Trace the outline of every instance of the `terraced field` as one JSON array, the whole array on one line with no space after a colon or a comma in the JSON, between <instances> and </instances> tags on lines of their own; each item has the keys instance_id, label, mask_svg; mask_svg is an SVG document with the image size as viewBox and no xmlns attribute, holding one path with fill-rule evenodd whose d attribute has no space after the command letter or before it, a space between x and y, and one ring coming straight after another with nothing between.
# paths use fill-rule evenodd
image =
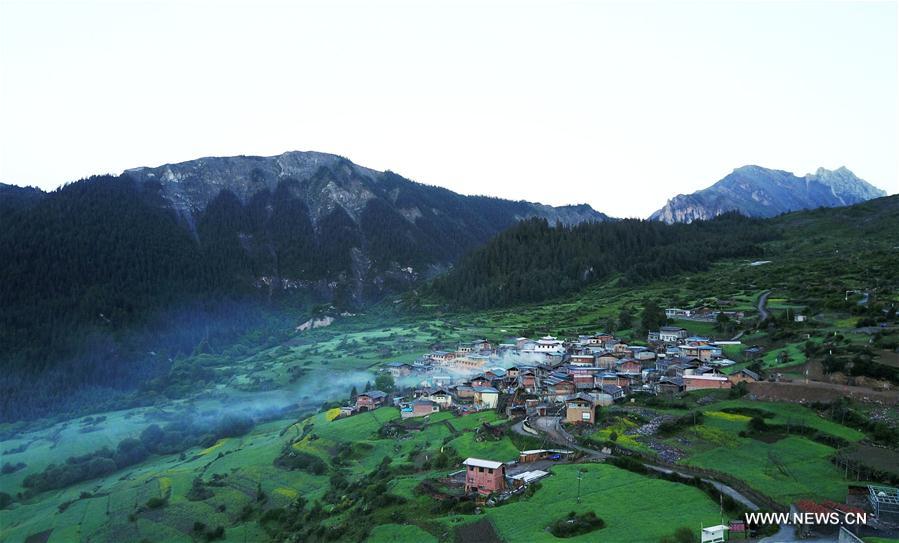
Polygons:
<instances>
[{"instance_id":1,"label":"terraced field","mask_svg":"<svg viewBox=\"0 0 899 543\"><path fill-rule=\"evenodd\" d=\"M697 527L701 524L709 525L721 522L718 505L701 491L689 486L646 477L605 464L587 464L578 466L562 465L554 467L552 476L544 480L542 487L533 498L491 509L487 514L503 537L510 541L559 541L544 529L552 522L562 518L570 511L580 512L593 511L606 522L606 527L599 531L572 538L569 541L602 541L657 542L662 536L670 534L679 526ZM580 488L581 503L577 503L577 469L585 470ZM637 517L641 522L632 522Z\"/></svg>"}]
</instances>

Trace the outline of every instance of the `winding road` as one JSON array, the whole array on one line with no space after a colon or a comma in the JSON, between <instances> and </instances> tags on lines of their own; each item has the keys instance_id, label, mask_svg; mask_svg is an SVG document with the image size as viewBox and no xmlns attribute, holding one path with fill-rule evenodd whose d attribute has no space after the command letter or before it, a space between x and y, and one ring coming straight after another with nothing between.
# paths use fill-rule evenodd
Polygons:
<instances>
[{"instance_id":1,"label":"winding road","mask_svg":"<svg viewBox=\"0 0 899 543\"><path fill-rule=\"evenodd\" d=\"M767 290L762 292L759 298L757 306L758 310L760 316L759 323L762 323L770 317L770 313L767 309L767 304L768 298L771 293L771 290Z\"/></svg>"}]
</instances>

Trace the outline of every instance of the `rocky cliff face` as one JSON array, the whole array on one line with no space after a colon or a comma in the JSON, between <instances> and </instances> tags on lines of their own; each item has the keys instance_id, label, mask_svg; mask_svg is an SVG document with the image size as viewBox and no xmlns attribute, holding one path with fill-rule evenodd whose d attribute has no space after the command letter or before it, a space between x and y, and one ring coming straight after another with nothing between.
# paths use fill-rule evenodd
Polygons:
<instances>
[{"instance_id":1,"label":"rocky cliff face","mask_svg":"<svg viewBox=\"0 0 899 543\"><path fill-rule=\"evenodd\" d=\"M709 219L726 212L735 211L754 217L772 217L789 211L849 205L886 195L886 193L856 176L844 167L832 171L821 168L814 174L798 177L789 172L768 169L757 166L745 166L737 169L710 187L688 195L679 195L670 199L664 207L651 215L651 219L670 223Z\"/></svg>"},{"instance_id":2,"label":"rocky cliff face","mask_svg":"<svg viewBox=\"0 0 899 543\"><path fill-rule=\"evenodd\" d=\"M554 207L543 204L474 196L462 196L447 190L408 181L391 172L380 172L357 165L342 157L328 153L294 151L271 157L246 156L226 157L210 157L156 167L143 167L126 170L126 174L141 182L159 182L162 195L183 217L192 220L224 191L233 193L244 205L260 193L275 193L282 181L297 181L291 194L307 203L314 223L339 207L356 221L370 200L381 198L396 203L410 192L426 193L433 205L430 212L439 212L440 204L438 197L461 199L475 206L490 201L502 209L502 220L508 215L516 218L543 217L552 222L559 221L568 225L586 221L603 221L609 218L585 204ZM412 206L397 209L406 219L413 223L426 215L422 209Z\"/></svg>"},{"instance_id":3,"label":"rocky cliff face","mask_svg":"<svg viewBox=\"0 0 899 543\"><path fill-rule=\"evenodd\" d=\"M254 269L256 285L291 288L309 286L318 291L360 301L406 287L451 265L458 257L519 220L536 216L568 224L609 219L587 205L554 207L535 203L457 194L445 189L415 183L395 174L361 167L340 156L313 152L290 152L272 157L213 157L150 168L134 168L124 173L142 188L158 196L172 208L206 251L226 251L213 260L247 260L243 268Z\"/></svg>"}]
</instances>

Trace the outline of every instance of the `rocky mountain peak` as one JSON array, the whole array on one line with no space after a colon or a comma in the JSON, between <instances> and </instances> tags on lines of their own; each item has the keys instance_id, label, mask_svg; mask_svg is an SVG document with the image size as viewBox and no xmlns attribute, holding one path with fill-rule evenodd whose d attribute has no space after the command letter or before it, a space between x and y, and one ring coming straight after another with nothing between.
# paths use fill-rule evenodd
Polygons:
<instances>
[{"instance_id":1,"label":"rocky mountain peak","mask_svg":"<svg viewBox=\"0 0 899 543\"><path fill-rule=\"evenodd\" d=\"M735 210L748 216L769 217L796 210L849 205L885 195L885 192L860 179L844 166L832 171L824 168L800 178L790 172L770 169L755 165L746 165L738 168L710 187L688 195L679 195L669 200L664 207L651 215L651 219L667 222L690 222L694 220L709 219L726 212Z\"/></svg>"}]
</instances>

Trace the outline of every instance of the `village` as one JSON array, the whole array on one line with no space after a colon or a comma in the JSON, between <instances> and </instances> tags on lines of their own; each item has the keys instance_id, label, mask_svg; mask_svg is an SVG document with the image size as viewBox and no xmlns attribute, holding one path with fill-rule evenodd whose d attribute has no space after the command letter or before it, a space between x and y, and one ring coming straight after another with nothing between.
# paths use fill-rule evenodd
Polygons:
<instances>
[{"instance_id":1,"label":"village","mask_svg":"<svg viewBox=\"0 0 899 543\"><path fill-rule=\"evenodd\" d=\"M739 341L715 341L705 337L689 336L686 329L674 326L664 326L648 334L647 345L630 345L607 333L580 336L576 339L566 340L545 336L535 340L519 336L495 345L485 339L462 343L453 351L433 351L411 363L387 362L379 370L388 373L399 383L416 383L407 387L399 386L394 394L371 389L358 395L354 403L341 408L343 416L388 405L398 406L404 418L426 416L442 410L451 410L461 413L497 408L508 416L545 415L549 412L564 412L567 422L594 424L593 409L621 401L634 393L670 395L700 389L728 389L741 382L761 380L759 373L746 369L725 376L720 370L736 363L724 356L722 346L726 344L739 345ZM757 354L757 347L749 347L746 354Z\"/></svg>"},{"instance_id":2,"label":"village","mask_svg":"<svg viewBox=\"0 0 899 543\"><path fill-rule=\"evenodd\" d=\"M511 427L520 433L543 438L543 447L519 451L518 459L468 457L461 460L459 469L438 483L460 489L481 505L494 506L522 494L530 486L552 475L552 466L557 463L577 463L615 460L612 448L586 449L578 436L585 435L601 420L600 409L629 405L639 398L674 398L693 391L729 391L736 388L744 395L748 384L780 378L778 373L763 374L740 365L739 371L721 371L737 364L725 354L739 349L745 361L759 357L763 351L756 345L743 346L739 340L716 340L691 334L680 326L663 326L649 332L640 346L604 332L564 339L548 335L535 339L515 336L495 345L486 339L458 343L453 350L434 350L410 363L389 361L378 367L379 375L389 375L394 386L388 391L371 388L355 395L350 403L339 408L341 418L385 408L398 409L400 420L425 419L442 412L458 416L490 410L518 423ZM868 511L882 511L887 527L899 519L898 492L892 487L862 487L850 489L850 503L799 501L793 505L793 512L834 512L839 520L832 529L852 530L853 518L864 518ZM733 534L746 536L761 529L737 518L727 523L722 515L722 524L701 529L698 540L704 543L725 541ZM716 317L668 308L669 319L711 321ZM733 488L721 485L752 510L759 510L757 505ZM486 423L481 430L488 432L494 429Z\"/></svg>"}]
</instances>

